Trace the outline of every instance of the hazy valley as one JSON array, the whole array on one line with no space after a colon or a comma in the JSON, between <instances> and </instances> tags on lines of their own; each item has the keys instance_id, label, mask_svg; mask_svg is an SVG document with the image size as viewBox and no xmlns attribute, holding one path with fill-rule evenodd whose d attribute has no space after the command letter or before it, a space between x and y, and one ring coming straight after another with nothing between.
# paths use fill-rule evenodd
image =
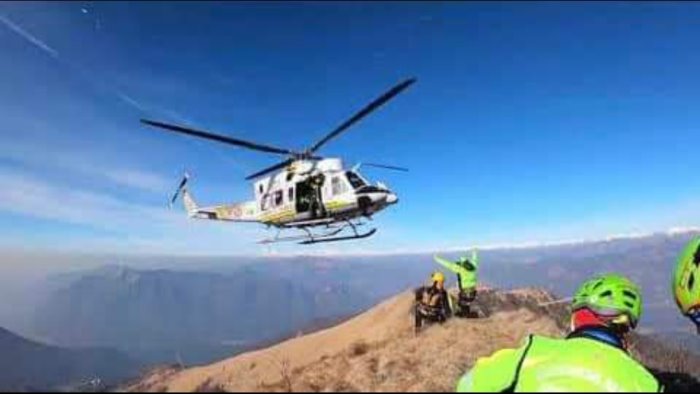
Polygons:
<instances>
[{"instance_id":1,"label":"hazy valley","mask_svg":"<svg viewBox=\"0 0 700 394\"><path fill-rule=\"evenodd\" d=\"M103 261L93 260L94 267L63 272L59 270L40 280L34 277L26 291L32 291L32 297L22 298L19 283L15 283L12 304L5 302L3 308L23 309L26 331L17 333L45 343L66 348L101 347L120 353L132 361L124 368L115 360L115 370L134 372L130 368L161 364L181 364L185 366L204 364L262 346L361 312L397 293L420 285L436 267L430 254L378 256L304 256L280 258L220 258L185 266L170 264L160 257L158 265L139 268L139 260L108 258ZM505 249L482 250L481 281L504 290L525 286L541 287L560 297L569 297L582 280L595 273L613 271L624 273L638 282L644 291L645 311L639 332L652 333L667 341L681 341L697 351L688 323L678 315L670 295L670 275L675 256L692 231L564 245ZM10 382L9 377L0 377L0 382ZM3 313L5 320L13 314ZM453 258L457 253L444 253Z\"/></svg>"}]
</instances>

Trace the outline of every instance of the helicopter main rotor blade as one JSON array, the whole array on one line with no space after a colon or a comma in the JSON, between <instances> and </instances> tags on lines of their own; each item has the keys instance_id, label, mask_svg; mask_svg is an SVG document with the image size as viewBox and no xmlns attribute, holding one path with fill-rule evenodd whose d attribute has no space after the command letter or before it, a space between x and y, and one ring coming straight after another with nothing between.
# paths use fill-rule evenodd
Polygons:
<instances>
[{"instance_id":1,"label":"helicopter main rotor blade","mask_svg":"<svg viewBox=\"0 0 700 394\"><path fill-rule=\"evenodd\" d=\"M251 180L283 168L287 166L288 166L294 162L294 159L291 158L277 164L264 169L249 176L244 179L248 180Z\"/></svg>"},{"instance_id":2,"label":"helicopter main rotor blade","mask_svg":"<svg viewBox=\"0 0 700 394\"><path fill-rule=\"evenodd\" d=\"M325 144L330 140L336 137L351 126L387 102L407 88L415 82L416 78L410 78L395 86L376 99L339 126L310 148L308 151L312 153L316 152L319 148Z\"/></svg>"},{"instance_id":3,"label":"helicopter main rotor blade","mask_svg":"<svg viewBox=\"0 0 700 394\"><path fill-rule=\"evenodd\" d=\"M394 166L381 164L371 163L362 163L362 166L366 166L373 167L388 169L393 170L406 172L410 171L407 168Z\"/></svg>"},{"instance_id":4,"label":"helicopter main rotor blade","mask_svg":"<svg viewBox=\"0 0 700 394\"><path fill-rule=\"evenodd\" d=\"M141 123L171 131L202 138L233 145L259 151L278 154L296 154L293 151L260 144L211 133L195 129L151 120L141 119Z\"/></svg>"}]
</instances>

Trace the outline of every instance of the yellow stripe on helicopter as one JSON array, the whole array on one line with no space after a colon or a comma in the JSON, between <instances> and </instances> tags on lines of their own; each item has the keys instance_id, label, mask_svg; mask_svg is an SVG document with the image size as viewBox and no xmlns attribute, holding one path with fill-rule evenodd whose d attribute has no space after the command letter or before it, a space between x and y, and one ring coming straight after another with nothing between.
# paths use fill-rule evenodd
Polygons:
<instances>
[{"instance_id":1,"label":"yellow stripe on helicopter","mask_svg":"<svg viewBox=\"0 0 700 394\"><path fill-rule=\"evenodd\" d=\"M289 219L293 218L296 214L295 210L291 209L286 209L280 212L266 214L261 217L261 221L265 223L275 223ZM351 205L351 203L342 201L328 201L325 205L327 209L335 210L345 208Z\"/></svg>"},{"instance_id":2,"label":"yellow stripe on helicopter","mask_svg":"<svg viewBox=\"0 0 700 394\"><path fill-rule=\"evenodd\" d=\"M294 217L296 213L293 209L286 209L280 212L267 214L262 216L261 219L262 222L266 222L273 223L280 220L289 218Z\"/></svg>"},{"instance_id":3,"label":"yellow stripe on helicopter","mask_svg":"<svg viewBox=\"0 0 700 394\"><path fill-rule=\"evenodd\" d=\"M329 209L341 209L351 205L351 203L343 201L329 201L324 205Z\"/></svg>"}]
</instances>

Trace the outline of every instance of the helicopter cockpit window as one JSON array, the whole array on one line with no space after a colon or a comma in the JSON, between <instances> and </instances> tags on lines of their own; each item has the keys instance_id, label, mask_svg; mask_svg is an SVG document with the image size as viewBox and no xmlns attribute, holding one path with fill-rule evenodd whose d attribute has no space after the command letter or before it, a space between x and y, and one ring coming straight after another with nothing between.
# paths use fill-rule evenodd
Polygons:
<instances>
[{"instance_id":1,"label":"helicopter cockpit window","mask_svg":"<svg viewBox=\"0 0 700 394\"><path fill-rule=\"evenodd\" d=\"M356 173L351 171L347 171L346 174L348 180L354 189L358 189L364 186L366 186L366 184Z\"/></svg>"},{"instance_id":2,"label":"helicopter cockpit window","mask_svg":"<svg viewBox=\"0 0 700 394\"><path fill-rule=\"evenodd\" d=\"M269 196L268 194L264 194L261 201L261 210L264 211L268 209L269 207Z\"/></svg>"}]
</instances>

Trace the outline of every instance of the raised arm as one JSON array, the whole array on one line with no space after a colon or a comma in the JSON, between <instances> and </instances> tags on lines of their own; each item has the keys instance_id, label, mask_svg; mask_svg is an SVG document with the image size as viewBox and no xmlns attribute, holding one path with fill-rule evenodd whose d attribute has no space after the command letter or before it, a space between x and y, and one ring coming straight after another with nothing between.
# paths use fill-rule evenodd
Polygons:
<instances>
[{"instance_id":1,"label":"raised arm","mask_svg":"<svg viewBox=\"0 0 700 394\"><path fill-rule=\"evenodd\" d=\"M434 257L435 261L452 272L457 273L461 271L460 266L455 263L436 255Z\"/></svg>"}]
</instances>

